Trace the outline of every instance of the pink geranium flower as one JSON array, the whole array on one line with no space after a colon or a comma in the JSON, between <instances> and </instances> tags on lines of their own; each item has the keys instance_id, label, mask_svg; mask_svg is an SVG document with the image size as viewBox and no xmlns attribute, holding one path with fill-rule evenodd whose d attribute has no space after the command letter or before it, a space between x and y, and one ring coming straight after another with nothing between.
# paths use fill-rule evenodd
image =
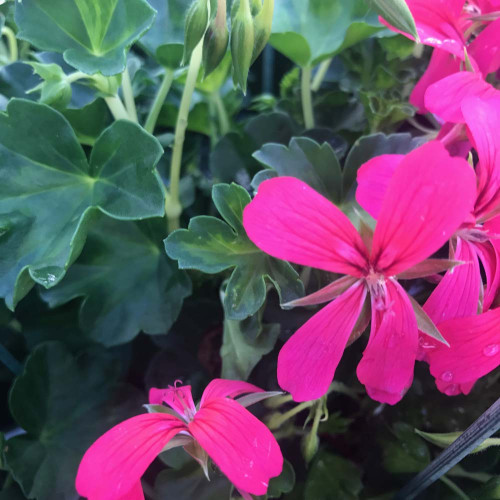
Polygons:
<instances>
[{"instance_id":1,"label":"pink geranium flower","mask_svg":"<svg viewBox=\"0 0 500 500\"><path fill-rule=\"evenodd\" d=\"M418 108L419 112L424 113L430 110L425 96L428 88L433 84L452 74L459 72L464 66L466 51L475 71L483 78L500 67L500 20L496 19L499 9L495 2L479 0L475 2L462 0L407 0L408 5L414 17L420 40L423 44L435 47L428 68L415 87L410 97L410 102ZM390 29L402 33L382 19L381 19ZM409 38L413 39L410 34L401 33Z\"/></svg>"},{"instance_id":2,"label":"pink geranium flower","mask_svg":"<svg viewBox=\"0 0 500 500\"><path fill-rule=\"evenodd\" d=\"M478 154L479 162L475 170L477 190L474 207L471 213L451 239L450 257L465 263L447 272L422 308L440 328L444 321L472 316L481 310L489 310L497 294L500 283L500 139L498 131L500 120L500 97L485 99L474 97L465 100L462 104L461 111L468 127L470 138ZM389 186L389 182L398 165L403 159L403 155L385 155L376 158L365 164L358 172L358 189L356 195L358 202L376 219L381 211L381 200ZM428 361L431 365L431 371L436 371L432 364L445 352L451 359L455 350L461 350L457 335L453 334L451 339L446 338L450 344L448 348L423 335L420 339L419 359ZM476 377L471 377L468 385L456 383L446 377L437 379L437 388L449 395L469 392L474 382L484 374L481 366L477 365L470 370L476 371ZM488 346L489 338L476 336L476 351L480 352ZM486 285L483 290L480 263L483 267L486 279ZM373 193L372 184L375 178L378 183L377 193ZM457 354L457 364L460 358Z\"/></svg>"},{"instance_id":3,"label":"pink geranium flower","mask_svg":"<svg viewBox=\"0 0 500 500\"><path fill-rule=\"evenodd\" d=\"M368 293L371 301L371 329L369 341L357 370L358 379L366 386L369 395L376 400L393 404L397 402L411 384L418 345L418 327L411 300L396 279L399 274L416 266L442 246L459 226L471 210L475 196L474 175L466 160L451 157L439 142L431 142L412 152L400 162L392 175L383 201L372 241L363 239L346 216L336 207L306 184L295 178L283 177L262 182L254 200L245 208L243 220L248 236L261 249L274 257L303 265L348 275L299 303L304 304L319 303L336 298L315 315L293 335L281 350L278 361L278 380L282 388L289 391L296 401L316 399L325 394L332 379L345 347L361 314Z\"/></svg>"},{"instance_id":4,"label":"pink geranium flower","mask_svg":"<svg viewBox=\"0 0 500 500\"><path fill-rule=\"evenodd\" d=\"M209 456L246 499L251 499L250 494L262 495L267 492L269 479L282 473L283 458L278 444L268 428L243 407L277 393L266 393L257 387L245 382L215 379L206 387L198 407L194 404L190 386L178 386L165 389L150 389L150 405L160 405L165 402L169 407L156 408L157 412L136 416L114 427L98 439L85 454L81 462L76 479L76 488L79 494L91 500L144 500L140 479L151 462L163 451L180 445L199 462L207 474L207 462ZM232 399L243 394L249 394L238 399Z\"/></svg>"}]
</instances>

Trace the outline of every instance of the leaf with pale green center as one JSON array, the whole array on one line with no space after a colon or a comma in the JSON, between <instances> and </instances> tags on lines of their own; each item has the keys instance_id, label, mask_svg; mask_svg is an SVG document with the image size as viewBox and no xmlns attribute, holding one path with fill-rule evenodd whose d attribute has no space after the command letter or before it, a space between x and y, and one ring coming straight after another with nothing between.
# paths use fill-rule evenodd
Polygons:
<instances>
[{"instance_id":1,"label":"leaf with pale green center","mask_svg":"<svg viewBox=\"0 0 500 500\"><path fill-rule=\"evenodd\" d=\"M114 425L140 411L139 395L131 388L116 384L122 368L108 351L91 350L75 358L61 343L49 342L36 347L27 360L24 371L15 381L9 397L9 407L14 420L27 433L9 439L5 453L6 465L29 499L47 500L77 498L74 483L79 463L86 449L102 434Z\"/></svg>"},{"instance_id":2,"label":"leaf with pale green center","mask_svg":"<svg viewBox=\"0 0 500 500\"><path fill-rule=\"evenodd\" d=\"M177 265L166 256L161 246L165 230L165 219L153 219L137 223L112 220L104 216L89 232L86 245L79 259L69 270L66 276L58 286L42 292L42 297L53 307L59 306L79 297L83 297L79 317L81 329L89 333L89 337L108 346L130 341L141 331L151 334L162 334L168 332L180 312L184 300L191 292L191 283L186 273L177 269Z\"/></svg>"},{"instance_id":3,"label":"leaf with pale green center","mask_svg":"<svg viewBox=\"0 0 500 500\"><path fill-rule=\"evenodd\" d=\"M116 122L103 132L96 142L88 161L69 124L61 114L45 105L14 99L7 108L8 114L0 114L0 295L11 309L24 297L36 282L50 288L61 280L69 266L81 252L89 226L97 213L102 212L113 218L127 220L141 219L164 215L164 192L155 167L163 151L157 140L133 123L124 121Z\"/></svg>"},{"instance_id":4,"label":"leaf with pale green center","mask_svg":"<svg viewBox=\"0 0 500 500\"><path fill-rule=\"evenodd\" d=\"M376 11L387 21L393 26L406 33L411 34L418 42L418 35L416 26L411 12L405 0L372 0L371 3Z\"/></svg>"},{"instance_id":5,"label":"leaf with pale green center","mask_svg":"<svg viewBox=\"0 0 500 500\"><path fill-rule=\"evenodd\" d=\"M29 42L39 49L62 53L66 62L81 71L90 74L100 72L106 76L121 73L125 67L127 49L141 37L153 23L155 12L146 0L25 0L16 3L15 20L19 30L18 37Z\"/></svg>"},{"instance_id":6,"label":"leaf with pale green center","mask_svg":"<svg viewBox=\"0 0 500 500\"><path fill-rule=\"evenodd\" d=\"M446 448L449 446L461 436L464 432L436 433L429 433L418 430L420 429L415 429L416 433L427 441L441 448ZM492 446L500 446L500 438L496 437L486 439L482 444L481 444L471 452L472 454L480 452Z\"/></svg>"},{"instance_id":7,"label":"leaf with pale green center","mask_svg":"<svg viewBox=\"0 0 500 500\"><path fill-rule=\"evenodd\" d=\"M273 258L262 252L249 240L242 224L243 209L250 201L250 196L244 188L235 184L219 184L214 186L212 194L213 200L224 221L214 217L200 216L191 219L188 228L175 231L165 240L165 246L168 256L177 260L181 269L196 269L206 273L214 274L234 267L225 292L224 305L227 320L242 320L259 310L266 298L266 277L274 284L280 296L280 301L284 303L303 295L303 286L295 270L286 262Z\"/></svg>"},{"instance_id":8,"label":"leaf with pale green center","mask_svg":"<svg viewBox=\"0 0 500 500\"><path fill-rule=\"evenodd\" d=\"M334 202L339 203L342 197L342 174L339 162L333 148L327 143L319 144L311 139L304 137L298 137L291 140L288 147L280 144L266 144L252 156L269 169L257 173L252 182L252 186L255 190L263 180L278 176L291 176L301 179L314 189Z\"/></svg>"},{"instance_id":9,"label":"leaf with pale green center","mask_svg":"<svg viewBox=\"0 0 500 500\"><path fill-rule=\"evenodd\" d=\"M342 50L384 29L378 20L377 14L362 0L353 0L349 1L341 0L276 0L270 44L277 50L286 56L299 66L313 65L338 53Z\"/></svg>"}]
</instances>

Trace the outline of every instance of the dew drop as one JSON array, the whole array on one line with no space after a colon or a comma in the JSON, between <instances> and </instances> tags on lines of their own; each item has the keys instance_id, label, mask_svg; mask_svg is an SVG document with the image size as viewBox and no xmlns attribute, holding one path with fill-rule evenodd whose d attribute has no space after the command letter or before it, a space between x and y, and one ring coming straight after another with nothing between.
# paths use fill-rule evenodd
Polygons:
<instances>
[{"instance_id":1,"label":"dew drop","mask_svg":"<svg viewBox=\"0 0 500 500\"><path fill-rule=\"evenodd\" d=\"M453 373L449 371L446 371L441 374L440 379L445 382L451 382L451 381L453 378Z\"/></svg>"},{"instance_id":2,"label":"dew drop","mask_svg":"<svg viewBox=\"0 0 500 500\"><path fill-rule=\"evenodd\" d=\"M458 386L456 384L452 384L448 386L447 386L444 391L446 395L451 396L457 395L459 392Z\"/></svg>"},{"instance_id":3,"label":"dew drop","mask_svg":"<svg viewBox=\"0 0 500 500\"><path fill-rule=\"evenodd\" d=\"M483 350L483 354L488 357L491 357L496 355L500 350L500 346L497 344L493 344L486 346Z\"/></svg>"}]
</instances>

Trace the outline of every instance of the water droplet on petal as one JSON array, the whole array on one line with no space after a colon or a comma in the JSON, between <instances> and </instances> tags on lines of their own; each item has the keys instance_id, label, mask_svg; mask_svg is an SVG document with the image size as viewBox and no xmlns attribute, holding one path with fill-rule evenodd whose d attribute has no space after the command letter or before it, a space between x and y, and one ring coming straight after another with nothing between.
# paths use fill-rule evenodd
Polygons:
<instances>
[{"instance_id":1,"label":"water droplet on petal","mask_svg":"<svg viewBox=\"0 0 500 500\"><path fill-rule=\"evenodd\" d=\"M459 386L458 388L457 384L452 384L448 386L447 386L444 391L446 395L451 396L458 395L460 391L459 390Z\"/></svg>"},{"instance_id":2,"label":"water droplet on petal","mask_svg":"<svg viewBox=\"0 0 500 500\"><path fill-rule=\"evenodd\" d=\"M493 344L486 346L483 350L483 354L488 357L491 357L496 355L500 350L500 346L497 344Z\"/></svg>"},{"instance_id":3,"label":"water droplet on petal","mask_svg":"<svg viewBox=\"0 0 500 500\"><path fill-rule=\"evenodd\" d=\"M453 373L449 371L446 371L441 374L440 379L445 382L451 382L453 378Z\"/></svg>"}]
</instances>

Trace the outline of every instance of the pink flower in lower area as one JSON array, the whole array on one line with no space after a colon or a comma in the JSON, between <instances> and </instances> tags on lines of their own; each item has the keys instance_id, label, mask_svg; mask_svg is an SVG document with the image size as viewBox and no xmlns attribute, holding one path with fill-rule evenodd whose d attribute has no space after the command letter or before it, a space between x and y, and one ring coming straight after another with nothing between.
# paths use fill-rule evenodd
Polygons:
<instances>
[{"instance_id":1,"label":"pink flower in lower area","mask_svg":"<svg viewBox=\"0 0 500 500\"><path fill-rule=\"evenodd\" d=\"M475 178L466 160L451 157L439 142L431 142L405 156L393 173L383 200L373 238L362 238L344 213L306 184L295 178L283 177L262 182L254 200L245 208L243 222L249 238L261 249L272 256L295 263L349 276L338 280L324 289L295 303L305 305L334 300L315 315L292 336L280 352L278 362L278 380L282 388L289 391L296 401L317 399L326 393L344 349L354 331L362 330L367 322L363 311L366 296L370 293L371 309L371 329L369 341L357 370L358 379L366 386L369 395L376 400L393 404L399 401L412 382L414 365L418 348L418 333L417 322L410 298L396 280L399 274L416 266L442 246L461 224L472 208L475 195Z\"/></svg>"},{"instance_id":2,"label":"pink flower in lower area","mask_svg":"<svg viewBox=\"0 0 500 500\"><path fill-rule=\"evenodd\" d=\"M154 412L133 417L114 427L98 439L85 454L81 462L76 479L76 489L80 495L91 500L144 500L140 478L157 455L166 449L181 446L202 465L206 473L209 456L234 485L245 499L251 499L250 494L262 495L267 492L269 479L282 473L283 458L278 444L269 429L244 407L273 395L245 382L215 379L206 387L198 408L194 403L190 386L178 386L165 389L150 389L150 405L159 405L163 403L169 406L153 407Z\"/></svg>"}]
</instances>

